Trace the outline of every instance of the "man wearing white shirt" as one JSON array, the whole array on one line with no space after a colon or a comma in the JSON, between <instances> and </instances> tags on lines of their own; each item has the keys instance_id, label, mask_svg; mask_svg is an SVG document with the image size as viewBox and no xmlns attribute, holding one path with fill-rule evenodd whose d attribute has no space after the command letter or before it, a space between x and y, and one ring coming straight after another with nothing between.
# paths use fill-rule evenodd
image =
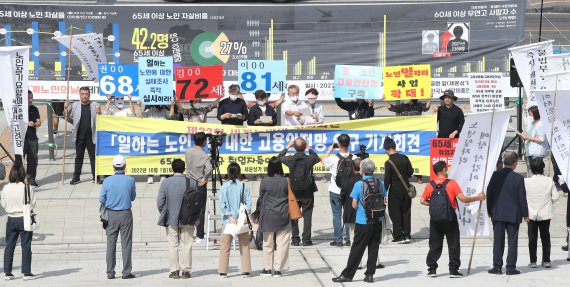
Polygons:
<instances>
[{"instance_id":1,"label":"man wearing white shirt","mask_svg":"<svg viewBox=\"0 0 570 287\"><path fill-rule=\"evenodd\" d=\"M300 111L309 111L309 106L306 102L299 100L299 87L295 85L290 85L288 88L288 93L289 99L284 105L283 111L284 121L284 126L300 126L305 124L305 117Z\"/></svg>"},{"instance_id":2,"label":"man wearing white shirt","mask_svg":"<svg viewBox=\"0 0 570 287\"><path fill-rule=\"evenodd\" d=\"M307 99L311 113L310 115L304 115L304 125L319 124L324 123L324 118L323 107L316 103L319 94L317 90L313 88L311 88L306 91L305 95Z\"/></svg>"}]
</instances>

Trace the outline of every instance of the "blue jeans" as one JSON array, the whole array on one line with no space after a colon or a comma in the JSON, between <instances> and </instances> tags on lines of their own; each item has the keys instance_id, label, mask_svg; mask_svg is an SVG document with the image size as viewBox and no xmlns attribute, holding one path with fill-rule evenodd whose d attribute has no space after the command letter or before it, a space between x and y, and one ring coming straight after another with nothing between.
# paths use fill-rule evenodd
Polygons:
<instances>
[{"instance_id":1,"label":"blue jeans","mask_svg":"<svg viewBox=\"0 0 570 287\"><path fill-rule=\"evenodd\" d=\"M12 273L12 271L14 252L17 243L18 237L20 237L22 250L22 259L21 270L23 274L31 274L31 261L32 257L31 244L33 232L25 231L24 228L24 222L23 217L8 217L6 228L6 242L4 256L4 273Z\"/></svg>"},{"instance_id":2,"label":"blue jeans","mask_svg":"<svg viewBox=\"0 0 570 287\"><path fill-rule=\"evenodd\" d=\"M342 215L343 203L340 194L330 192L330 200L333 218L333 222L334 238L335 242L342 243ZM344 240L349 242L349 228L347 223L344 228L345 234Z\"/></svg>"}]
</instances>

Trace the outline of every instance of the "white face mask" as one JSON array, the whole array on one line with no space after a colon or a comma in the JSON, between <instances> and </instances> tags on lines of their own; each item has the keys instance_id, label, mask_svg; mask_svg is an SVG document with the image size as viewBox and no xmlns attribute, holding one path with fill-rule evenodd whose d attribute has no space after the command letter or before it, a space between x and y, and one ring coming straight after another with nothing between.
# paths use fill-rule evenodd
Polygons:
<instances>
[{"instance_id":1,"label":"white face mask","mask_svg":"<svg viewBox=\"0 0 570 287\"><path fill-rule=\"evenodd\" d=\"M316 103L316 99L308 99L308 102L311 104L315 104Z\"/></svg>"},{"instance_id":2,"label":"white face mask","mask_svg":"<svg viewBox=\"0 0 570 287\"><path fill-rule=\"evenodd\" d=\"M230 95L229 97L231 101L235 101L238 97L237 95Z\"/></svg>"},{"instance_id":3,"label":"white face mask","mask_svg":"<svg viewBox=\"0 0 570 287\"><path fill-rule=\"evenodd\" d=\"M114 102L117 108L119 109L123 109L124 105L124 98L122 97L116 97Z\"/></svg>"},{"instance_id":4,"label":"white face mask","mask_svg":"<svg viewBox=\"0 0 570 287\"><path fill-rule=\"evenodd\" d=\"M297 102L298 98L297 96L292 96L294 97L290 97L291 101L296 102Z\"/></svg>"},{"instance_id":5,"label":"white face mask","mask_svg":"<svg viewBox=\"0 0 570 287\"><path fill-rule=\"evenodd\" d=\"M261 101L257 101L258 105L263 106L268 102L265 100L259 100Z\"/></svg>"}]
</instances>

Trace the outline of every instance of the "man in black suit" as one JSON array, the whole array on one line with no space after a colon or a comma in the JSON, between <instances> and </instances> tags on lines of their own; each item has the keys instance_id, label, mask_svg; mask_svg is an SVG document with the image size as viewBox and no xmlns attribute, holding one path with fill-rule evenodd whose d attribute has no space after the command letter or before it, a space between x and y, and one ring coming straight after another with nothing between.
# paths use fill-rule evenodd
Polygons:
<instances>
[{"instance_id":1,"label":"man in black suit","mask_svg":"<svg viewBox=\"0 0 570 287\"><path fill-rule=\"evenodd\" d=\"M523 218L528 223L528 209L526 197L526 193L523 176L514 172L517 165L518 155L514 152L507 151L503 153L502 157L503 161L503 169L494 172L487 188L487 208L488 214L492 221L494 234L493 249L493 268L487 272L491 274L502 274L503 257L505 241L505 229L508 236L508 250L506 270L506 275L517 275L521 273L516 269L518 238L519 227Z\"/></svg>"}]
</instances>

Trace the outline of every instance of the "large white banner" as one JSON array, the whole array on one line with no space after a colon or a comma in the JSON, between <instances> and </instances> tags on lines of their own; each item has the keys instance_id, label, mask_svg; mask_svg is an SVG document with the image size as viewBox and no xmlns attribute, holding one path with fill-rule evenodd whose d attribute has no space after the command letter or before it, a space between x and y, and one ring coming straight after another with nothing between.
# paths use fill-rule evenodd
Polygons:
<instances>
[{"instance_id":1,"label":"large white banner","mask_svg":"<svg viewBox=\"0 0 570 287\"><path fill-rule=\"evenodd\" d=\"M78 57L83 65L88 76L92 80L98 80L98 64L107 64L102 34L96 34L92 33L90 34L85 34L73 35L71 41L71 50L70 47L70 36L61 36L53 38L70 50Z\"/></svg>"},{"instance_id":2,"label":"large white banner","mask_svg":"<svg viewBox=\"0 0 570 287\"><path fill-rule=\"evenodd\" d=\"M570 54L567 53L563 54L557 54L551 55L547 57L548 65L548 72L543 76L547 79L554 82L554 90L570 90Z\"/></svg>"},{"instance_id":3,"label":"large white banner","mask_svg":"<svg viewBox=\"0 0 570 287\"><path fill-rule=\"evenodd\" d=\"M471 114L467 116L461 134L453 159L449 174L449 178L456 180L466 196L474 196L481 192L487 185L495 168L504 139L507 128L510 115L513 110L501 110L503 111L488 112ZM472 237L475 232L479 202L474 202L465 204L458 200L458 207L457 212L461 236L467 236ZM489 226L486 203L484 200L482 203L479 223L479 227L477 231L477 236L489 236Z\"/></svg>"},{"instance_id":4,"label":"large white banner","mask_svg":"<svg viewBox=\"0 0 570 287\"><path fill-rule=\"evenodd\" d=\"M554 89L554 82L549 79L545 79L544 75L548 73L548 56L553 54L553 50L552 46L553 40L542 42L516 47L509 49L513 58L520 78L528 98L526 108L536 104L535 97L533 91L536 90L545 90Z\"/></svg>"},{"instance_id":5,"label":"large white banner","mask_svg":"<svg viewBox=\"0 0 570 287\"><path fill-rule=\"evenodd\" d=\"M563 91L536 91L537 104L547 139L550 144L552 153L559 167L565 181L569 183L570 177L570 113L567 111L570 106L570 91L567 90Z\"/></svg>"},{"instance_id":6,"label":"large white banner","mask_svg":"<svg viewBox=\"0 0 570 287\"><path fill-rule=\"evenodd\" d=\"M29 61L29 46L15 46L13 47L0 47L0 84L0 97L4 106L5 115L12 132L14 154L23 155L23 149L25 136L28 124L28 100L27 93L28 89Z\"/></svg>"}]
</instances>

